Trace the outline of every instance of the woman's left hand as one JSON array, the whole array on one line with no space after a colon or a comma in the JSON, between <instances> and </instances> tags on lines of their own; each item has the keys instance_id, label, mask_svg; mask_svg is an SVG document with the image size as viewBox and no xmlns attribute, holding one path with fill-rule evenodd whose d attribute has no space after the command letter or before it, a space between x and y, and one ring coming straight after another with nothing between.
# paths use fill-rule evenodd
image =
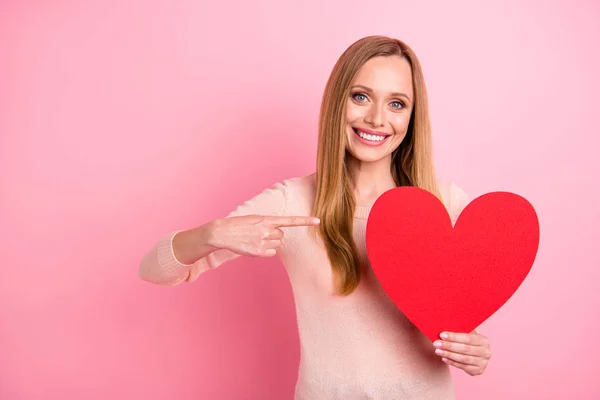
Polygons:
<instances>
[{"instance_id":1,"label":"woman's left hand","mask_svg":"<svg viewBox=\"0 0 600 400\"><path fill-rule=\"evenodd\" d=\"M441 340L434 341L435 353L441 357L443 362L463 370L470 375L481 375L486 369L488 362L492 355L490 347L490 342L488 338L474 331L471 333L462 333L444 332L440 334Z\"/></svg>"}]
</instances>

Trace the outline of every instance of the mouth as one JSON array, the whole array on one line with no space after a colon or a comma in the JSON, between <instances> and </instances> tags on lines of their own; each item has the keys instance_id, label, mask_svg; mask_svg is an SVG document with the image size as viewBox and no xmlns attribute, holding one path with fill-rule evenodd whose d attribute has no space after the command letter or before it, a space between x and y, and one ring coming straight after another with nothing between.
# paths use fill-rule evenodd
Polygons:
<instances>
[{"instance_id":1,"label":"mouth","mask_svg":"<svg viewBox=\"0 0 600 400\"><path fill-rule=\"evenodd\" d=\"M352 128L355 134L359 139L362 143L373 146L381 145L382 143L386 142L388 138L392 136L391 134L387 133L374 131L363 129Z\"/></svg>"}]
</instances>

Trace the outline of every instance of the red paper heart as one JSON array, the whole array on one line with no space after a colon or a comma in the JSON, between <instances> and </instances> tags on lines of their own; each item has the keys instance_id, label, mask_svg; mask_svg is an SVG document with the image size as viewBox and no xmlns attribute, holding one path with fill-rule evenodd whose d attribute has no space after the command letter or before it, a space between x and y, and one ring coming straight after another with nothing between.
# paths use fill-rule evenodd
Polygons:
<instances>
[{"instance_id":1,"label":"red paper heart","mask_svg":"<svg viewBox=\"0 0 600 400\"><path fill-rule=\"evenodd\" d=\"M366 230L366 243L369 261L383 288L399 309L433 342L442 331L471 332L507 302L521 284L531 269L539 245L539 222L533 206L523 197L507 192L494 192L483 195L470 202L462 212L453 228L449 214L443 204L430 192L414 187L399 187L386 192L377 199L368 218Z\"/></svg>"}]
</instances>

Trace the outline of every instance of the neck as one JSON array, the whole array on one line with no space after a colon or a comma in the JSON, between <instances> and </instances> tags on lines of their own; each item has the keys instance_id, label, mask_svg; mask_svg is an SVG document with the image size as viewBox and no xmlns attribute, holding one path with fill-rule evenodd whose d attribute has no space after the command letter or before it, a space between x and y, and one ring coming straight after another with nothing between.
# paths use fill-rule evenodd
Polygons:
<instances>
[{"instance_id":1,"label":"neck","mask_svg":"<svg viewBox=\"0 0 600 400\"><path fill-rule=\"evenodd\" d=\"M397 186L391 173L391 155L383 159L373 162L365 162L358 160L348 154L348 167L351 173L355 197L357 206L371 206L380 195L389 190Z\"/></svg>"}]
</instances>

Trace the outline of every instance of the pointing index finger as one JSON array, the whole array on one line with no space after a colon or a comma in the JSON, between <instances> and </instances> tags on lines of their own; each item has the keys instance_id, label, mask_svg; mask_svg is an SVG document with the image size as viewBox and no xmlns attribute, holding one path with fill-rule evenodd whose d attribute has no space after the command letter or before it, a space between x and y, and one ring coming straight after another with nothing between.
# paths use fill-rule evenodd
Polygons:
<instances>
[{"instance_id":1,"label":"pointing index finger","mask_svg":"<svg viewBox=\"0 0 600 400\"><path fill-rule=\"evenodd\" d=\"M309 226L314 226L319 225L320 221L317 217L295 216L288 216L284 217L273 217L269 219L269 222L276 227L286 227Z\"/></svg>"}]
</instances>

